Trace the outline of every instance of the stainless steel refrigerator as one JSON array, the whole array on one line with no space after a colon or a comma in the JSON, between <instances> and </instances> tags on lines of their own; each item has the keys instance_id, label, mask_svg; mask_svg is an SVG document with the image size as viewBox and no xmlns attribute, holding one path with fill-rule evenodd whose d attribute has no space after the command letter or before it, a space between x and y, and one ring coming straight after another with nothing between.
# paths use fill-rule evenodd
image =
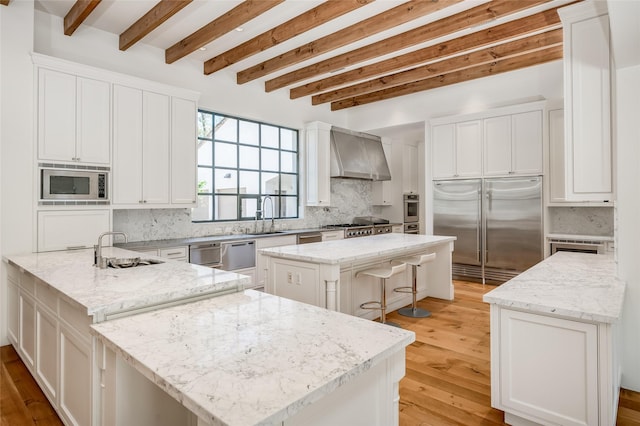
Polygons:
<instances>
[{"instance_id":1,"label":"stainless steel refrigerator","mask_svg":"<svg viewBox=\"0 0 640 426\"><path fill-rule=\"evenodd\" d=\"M434 235L456 235L453 256L453 273L455 277L478 279L485 281L498 283L506 281L542 260L543 256L542 213L542 178L538 176L525 177L495 178L440 181L434 181L433 211L434 215Z\"/></svg>"}]
</instances>

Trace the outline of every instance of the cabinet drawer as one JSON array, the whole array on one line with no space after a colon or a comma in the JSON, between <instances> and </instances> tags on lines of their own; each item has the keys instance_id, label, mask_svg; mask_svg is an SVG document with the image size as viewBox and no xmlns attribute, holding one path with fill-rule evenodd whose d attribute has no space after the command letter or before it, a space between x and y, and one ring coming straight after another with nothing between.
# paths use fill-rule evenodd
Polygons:
<instances>
[{"instance_id":1,"label":"cabinet drawer","mask_svg":"<svg viewBox=\"0 0 640 426\"><path fill-rule=\"evenodd\" d=\"M36 294L36 299L41 303L47 307L53 312L57 314L58 310L58 292L47 284L37 279Z\"/></svg>"},{"instance_id":2,"label":"cabinet drawer","mask_svg":"<svg viewBox=\"0 0 640 426\"><path fill-rule=\"evenodd\" d=\"M172 259L182 259L187 257L187 249L186 245L181 247L174 247L162 249L159 249L159 256L162 257Z\"/></svg>"}]
</instances>

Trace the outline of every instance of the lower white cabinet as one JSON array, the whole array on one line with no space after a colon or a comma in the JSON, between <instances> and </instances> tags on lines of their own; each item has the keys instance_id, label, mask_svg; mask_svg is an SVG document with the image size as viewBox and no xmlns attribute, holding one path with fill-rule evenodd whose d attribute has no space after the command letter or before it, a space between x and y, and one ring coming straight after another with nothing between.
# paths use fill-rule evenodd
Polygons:
<instances>
[{"instance_id":1,"label":"lower white cabinet","mask_svg":"<svg viewBox=\"0 0 640 426\"><path fill-rule=\"evenodd\" d=\"M298 244L296 235L287 235L285 236L269 237L256 239L256 250L266 248ZM268 267L268 257L262 254L258 251L256 255L256 276L254 281L255 287L264 287L265 281L266 271Z\"/></svg>"},{"instance_id":2,"label":"lower white cabinet","mask_svg":"<svg viewBox=\"0 0 640 426\"><path fill-rule=\"evenodd\" d=\"M20 307L19 292L19 274L15 268L9 269L7 266L7 330L9 342L16 346L19 338L19 328L20 316L19 305Z\"/></svg>"},{"instance_id":3,"label":"lower white cabinet","mask_svg":"<svg viewBox=\"0 0 640 426\"><path fill-rule=\"evenodd\" d=\"M38 252L73 249L78 248L90 248L97 243L97 239L100 234L111 229L111 212L106 209L97 209L95 210L46 210L38 211L38 232Z\"/></svg>"},{"instance_id":4,"label":"lower white cabinet","mask_svg":"<svg viewBox=\"0 0 640 426\"><path fill-rule=\"evenodd\" d=\"M59 365L60 381L59 411L68 424L79 425L89 425L91 421L91 347L89 343L78 335L72 328L61 322L60 327L60 361Z\"/></svg>"},{"instance_id":5,"label":"lower white cabinet","mask_svg":"<svg viewBox=\"0 0 640 426\"><path fill-rule=\"evenodd\" d=\"M58 322L56 318L55 313L51 313L45 306L38 304L36 307L36 374L44 392L51 401L56 401L58 393Z\"/></svg>"},{"instance_id":6,"label":"lower white cabinet","mask_svg":"<svg viewBox=\"0 0 640 426\"><path fill-rule=\"evenodd\" d=\"M256 284L256 269L255 267L253 268L248 268L230 271L232 272L243 275L248 276L250 279L250 283L244 286L244 289L257 288L262 287Z\"/></svg>"},{"instance_id":7,"label":"lower white cabinet","mask_svg":"<svg viewBox=\"0 0 640 426\"><path fill-rule=\"evenodd\" d=\"M35 302L33 298L21 290L19 294L20 323L19 332L19 347L20 351L23 355L23 360L28 369L33 372L35 364L36 339L35 330Z\"/></svg>"},{"instance_id":8,"label":"lower white cabinet","mask_svg":"<svg viewBox=\"0 0 640 426\"><path fill-rule=\"evenodd\" d=\"M321 232L322 237L322 241L330 241L344 239L344 231L342 230L337 230L335 231L325 231Z\"/></svg>"}]
</instances>

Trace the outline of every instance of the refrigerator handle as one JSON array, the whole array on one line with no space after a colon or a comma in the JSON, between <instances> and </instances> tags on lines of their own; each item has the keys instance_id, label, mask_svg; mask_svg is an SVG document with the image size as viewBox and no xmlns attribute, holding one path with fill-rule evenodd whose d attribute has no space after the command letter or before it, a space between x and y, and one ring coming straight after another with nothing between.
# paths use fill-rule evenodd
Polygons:
<instances>
[{"instance_id":1,"label":"refrigerator handle","mask_svg":"<svg viewBox=\"0 0 640 426\"><path fill-rule=\"evenodd\" d=\"M482 264L481 248L482 232L481 222L482 212L482 189L478 187L477 194L477 211L478 213L476 219L477 241L477 260Z\"/></svg>"},{"instance_id":2,"label":"refrigerator handle","mask_svg":"<svg viewBox=\"0 0 640 426\"><path fill-rule=\"evenodd\" d=\"M486 190L486 200L485 207L483 211L483 244L482 242L483 248L483 266L488 262L488 255L487 238L486 233L487 235L487 220L488 212L491 208L491 190Z\"/></svg>"}]
</instances>

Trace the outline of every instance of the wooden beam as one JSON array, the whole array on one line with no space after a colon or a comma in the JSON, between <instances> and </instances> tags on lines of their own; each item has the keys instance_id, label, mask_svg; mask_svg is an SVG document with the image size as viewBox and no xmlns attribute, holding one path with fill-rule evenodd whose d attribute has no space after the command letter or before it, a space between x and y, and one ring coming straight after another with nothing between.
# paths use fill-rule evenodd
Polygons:
<instances>
[{"instance_id":1,"label":"wooden beam","mask_svg":"<svg viewBox=\"0 0 640 426\"><path fill-rule=\"evenodd\" d=\"M0 0L0 5L8 6L10 1L11 0Z\"/></svg>"},{"instance_id":2,"label":"wooden beam","mask_svg":"<svg viewBox=\"0 0 640 426\"><path fill-rule=\"evenodd\" d=\"M321 92L353 82L358 81L414 66L466 51L505 41L515 37L562 26L556 8L549 10L460 37L402 55L348 71L302 85L290 90L290 98L293 99Z\"/></svg>"},{"instance_id":3,"label":"wooden beam","mask_svg":"<svg viewBox=\"0 0 640 426\"><path fill-rule=\"evenodd\" d=\"M529 8L542 3L548 2L549 0L495 0L405 32L317 63L291 72L265 82L265 90L269 92L315 76L333 71L371 59L438 38L465 29Z\"/></svg>"},{"instance_id":4,"label":"wooden beam","mask_svg":"<svg viewBox=\"0 0 640 426\"><path fill-rule=\"evenodd\" d=\"M563 41L562 28L538 34L480 50L446 59L411 69L332 91L320 94L312 97L312 104L317 105L323 103L330 102L404 84L429 78L480 65L486 64L531 52L555 46L561 46Z\"/></svg>"},{"instance_id":5,"label":"wooden beam","mask_svg":"<svg viewBox=\"0 0 640 426\"><path fill-rule=\"evenodd\" d=\"M101 1L102 0L77 0L64 18L64 34L68 36L72 35L75 31L84 21Z\"/></svg>"},{"instance_id":6,"label":"wooden beam","mask_svg":"<svg viewBox=\"0 0 640 426\"><path fill-rule=\"evenodd\" d=\"M219 55L208 60L204 64L204 73L208 75L224 68L250 56L268 49L318 26L374 1L372 0L329 0L287 21Z\"/></svg>"},{"instance_id":7,"label":"wooden beam","mask_svg":"<svg viewBox=\"0 0 640 426\"><path fill-rule=\"evenodd\" d=\"M126 30L119 35L119 49L123 52L147 35L194 0L160 0L155 6L133 24Z\"/></svg>"},{"instance_id":8,"label":"wooden beam","mask_svg":"<svg viewBox=\"0 0 640 426\"><path fill-rule=\"evenodd\" d=\"M411 0L407 2L367 19L282 54L237 73L237 84L243 84L284 68L357 41L377 33L397 26L433 12L462 0L455 0L439 1Z\"/></svg>"},{"instance_id":9,"label":"wooden beam","mask_svg":"<svg viewBox=\"0 0 640 426\"><path fill-rule=\"evenodd\" d=\"M172 46L165 51L165 62L169 64L174 62L193 52L203 46L246 23L247 22L271 9L285 0L245 0L237 6Z\"/></svg>"},{"instance_id":10,"label":"wooden beam","mask_svg":"<svg viewBox=\"0 0 640 426\"><path fill-rule=\"evenodd\" d=\"M358 96L337 101L331 103L331 110L334 111L410 94L484 77L490 76L548 62L562 58L562 46L555 46L546 49L498 61L493 63L481 65L442 75Z\"/></svg>"}]
</instances>

